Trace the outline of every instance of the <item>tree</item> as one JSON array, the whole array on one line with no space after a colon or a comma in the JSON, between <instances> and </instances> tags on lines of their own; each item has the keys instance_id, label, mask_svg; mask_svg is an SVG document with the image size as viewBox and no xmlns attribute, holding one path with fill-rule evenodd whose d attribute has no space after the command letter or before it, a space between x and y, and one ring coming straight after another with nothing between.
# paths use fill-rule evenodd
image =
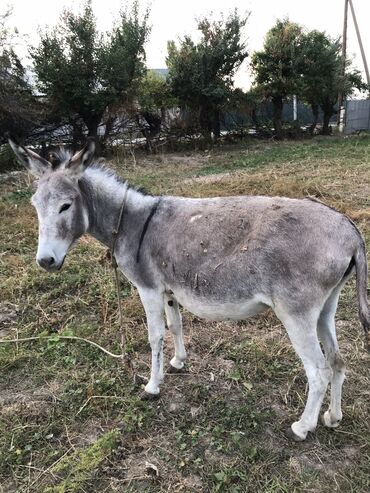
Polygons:
<instances>
[{"instance_id":1,"label":"tree","mask_svg":"<svg viewBox=\"0 0 370 493\"><path fill-rule=\"evenodd\" d=\"M168 50L167 65L169 69L169 80L173 93L178 99L182 107L196 113L203 134L209 138L212 131L216 138L220 136L220 115L223 106L227 101L232 91L234 74L248 55L243 37L243 29L246 24L249 15L240 18L236 10L225 19L214 21L204 18L198 21L198 29L201 34L201 39L197 44L188 36L181 40L178 48L173 40L168 43Z\"/></svg>"},{"instance_id":2,"label":"tree","mask_svg":"<svg viewBox=\"0 0 370 493\"><path fill-rule=\"evenodd\" d=\"M339 91L346 97L352 94L355 89L361 90L365 90L367 87L362 80L360 72L351 67L351 62L348 58L345 62L345 74L343 77L342 60L342 47L339 40L331 39L326 33L314 30L304 34L302 41L302 76L301 97L311 106L314 117L314 120L311 126L311 133L315 129L318 119L319 107L323 112L323 123L322 134L329 134L330 131L329 124L331 116L335 113L335 106L337 101Z\"/></svg>"},{"instance_id":3,"label":"tree","mask_svg":"<svg viewBox=\"0 0 370 493\"><path fill-rule=\"evenodd\" d=\"M166 77L158 74L153 70L148 70L145 76L141 81L138 92L138 102L141 110L144 111L155 112L159 110L162 114L165 109L173 107L178 104L177 99L173 96L169 82Z\"/></svg>"},{"instance_id":4,"label":"tree","mask_svg":"<svg viewBox=\"0 0 370 493\"><path fill-rule=\"evenodd\" d=\"M272 101L273 105L273 121L276 137L280 139L282 136L282 119L283 103L285 98L299 92L300 84L300 75L302 60L302 52L301 47L303 32L301 26L286 19L282 20L278 20L275 25L268 31L264 41L263 50L253 54L251 62L251 67L255 78L254 83L259 93L266 99Z\"/></svg>"},{"instance_id":5,"label":"tree","mask_svg":"<svg viewBox=\"0 0 370 493\"><path fill-rule=\"evenodd\" d=\"M172 94L170 85L166 77L157 73L153 70L148 70L145 76L141 81L138 87L137 99L138 107L135 115L140 128L147 140L148 146L150 148L150 140L160 132L162 124L166 121L166 110L178 106L178 101ZM141 125L141 119L144 119L145 125Z\"/></svg>"},{"instance_id":6,"label":"tree","mask_svg":"<svg viewBox=\"0 0 370 493\"><path fill-rule=\"evenodd\" d=\"M31 50L39 88L45 95L56 114L69 118L72 122L80 118L86 127L89 136L97 137L98 127L105 113L129 98L135 85L141 78L145 70L144 62L145 58L144 44L149 33L147 10L142 20L139 15L137 2L133 3L131 10L121 11L117 25L104 36L98 32L91 4L91 0L87 0L80 15L66 9L62 15L60 25L48 32L41 34L40 44Z\"/></svg>"},{"instance_id":7,"label":"tree","mask_svg":"<svg viewBox=\"0 0 370 493\"><path fill-rule=\"evenodd\" d=\"M36 125L39 118L39 114L31 86L28 81L26 75L25 70L19 58L14 51L12 44L14 40L13 37L16 33L12 33L7 27L7 22L11 14L9 10L0 16L0 134L2 137L7 130L21 137L26 135Z\"/></svg>"}]
</instances>

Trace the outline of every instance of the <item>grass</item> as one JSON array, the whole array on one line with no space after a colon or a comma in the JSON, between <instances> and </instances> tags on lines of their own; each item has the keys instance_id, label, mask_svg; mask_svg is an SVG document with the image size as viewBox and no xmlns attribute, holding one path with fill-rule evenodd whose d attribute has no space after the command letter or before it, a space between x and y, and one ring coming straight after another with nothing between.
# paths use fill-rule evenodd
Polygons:
<instances>
[{"instance_id":1,"label":"grass","mask_svg":"<svg viewBox=\"0 0 370 493\"><path fill-rule=\"evenodd\" d=\"M316 432L302 444L292 443L284 432L302 411L306 396L306 378L283 329L271 312L237 324L206 322L184 312L185 341L190 356L183 375L166 375L160 401L143 402L139 398L143 383L118 361L110 358L89 345L58 339L57 335L75 335L91 339L115 352L119 352L118 318L113 280L103 247L87 236L70 253L63 271L57 275L47 275L36 268L34 258L37 245L37 219L28 201L33 189L25 173L0 178L0 338L55 334L53 340L0 345L0 492L34 493L121 492L262 492L266 493L317 492L369 492L370 488L369 356L365 350L357 315L354 283L350 282L343 293L337 315L339 339L348 370L343 399L344 418L341 427L333 431L319 425ZM259 194L297 196L313 195L348 214L357 222L370 249L370 136L358 136L290 142L247 142L236 146L200 152L136 157L136 166L131 161L111 163L115 168L132 182L147 187L151 192L196 196ZM122 278L123 308L136 375L148 375L150 360L143 310L135 290ZM172 342L167 334L165 356L167 361L172 357Z\"/></svg>"}]
</instances>

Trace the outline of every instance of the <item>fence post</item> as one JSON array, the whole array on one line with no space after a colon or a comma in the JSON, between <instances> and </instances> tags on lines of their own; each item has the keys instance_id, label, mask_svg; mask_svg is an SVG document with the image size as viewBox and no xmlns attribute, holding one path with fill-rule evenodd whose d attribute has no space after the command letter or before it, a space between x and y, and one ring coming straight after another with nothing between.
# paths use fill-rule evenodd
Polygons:
<instances>
[{"instance_id":1,"label":"fence post","mask_svg":"<svg viewBox=\"0 0 370 493\"><path fill-rule=\"evenodd\" d=\"M339 132L342 133L344 132L345 127L345 123L346 113L345 106L341 106L339 110Z\"/></svg>"},{"instance_id":2,"label":"fence post","mask_svg":"<svg viewBox=\"0 0 370 493\"><path fill-rule=\"evenodd\" d=\"M293 120L296 121L297 121L297 95L293 95Z\"/></svg>"}]
</instances>

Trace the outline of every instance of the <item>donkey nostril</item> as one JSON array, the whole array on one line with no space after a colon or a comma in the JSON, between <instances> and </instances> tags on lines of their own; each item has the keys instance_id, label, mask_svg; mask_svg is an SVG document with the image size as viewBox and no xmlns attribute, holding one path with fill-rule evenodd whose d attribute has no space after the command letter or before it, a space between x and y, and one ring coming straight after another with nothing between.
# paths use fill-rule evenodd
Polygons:
<instances>
[{"instance_id":1,"label":"donkey nostril","mask_svg":"<svg viewBox=\"0 0 370 493\"><path fill-rule=\"evenodd\" d=\"M40 266L44 268L45 269L47 269L51 267L55 264L55 258L53 257L44 257L37 260Z\"/></svg>"}]
</instances>

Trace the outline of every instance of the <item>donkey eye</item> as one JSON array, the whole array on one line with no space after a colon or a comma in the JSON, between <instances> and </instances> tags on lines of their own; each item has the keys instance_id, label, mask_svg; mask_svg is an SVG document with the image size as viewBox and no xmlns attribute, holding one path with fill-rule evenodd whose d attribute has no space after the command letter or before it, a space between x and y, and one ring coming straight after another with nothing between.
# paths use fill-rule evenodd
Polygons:
<instances>
[{"instance_id":1,"label":"donkey eye","mask_svg":"<svg viewBox=\"0 0 370 493\"><path fill-rule=\"evenodd\" d=\"M63 204L60 209L59 213L61 213L69 209L71 205L69 202L69 204L67 203L65 204Z\"/></svg>"}]
</instances>

